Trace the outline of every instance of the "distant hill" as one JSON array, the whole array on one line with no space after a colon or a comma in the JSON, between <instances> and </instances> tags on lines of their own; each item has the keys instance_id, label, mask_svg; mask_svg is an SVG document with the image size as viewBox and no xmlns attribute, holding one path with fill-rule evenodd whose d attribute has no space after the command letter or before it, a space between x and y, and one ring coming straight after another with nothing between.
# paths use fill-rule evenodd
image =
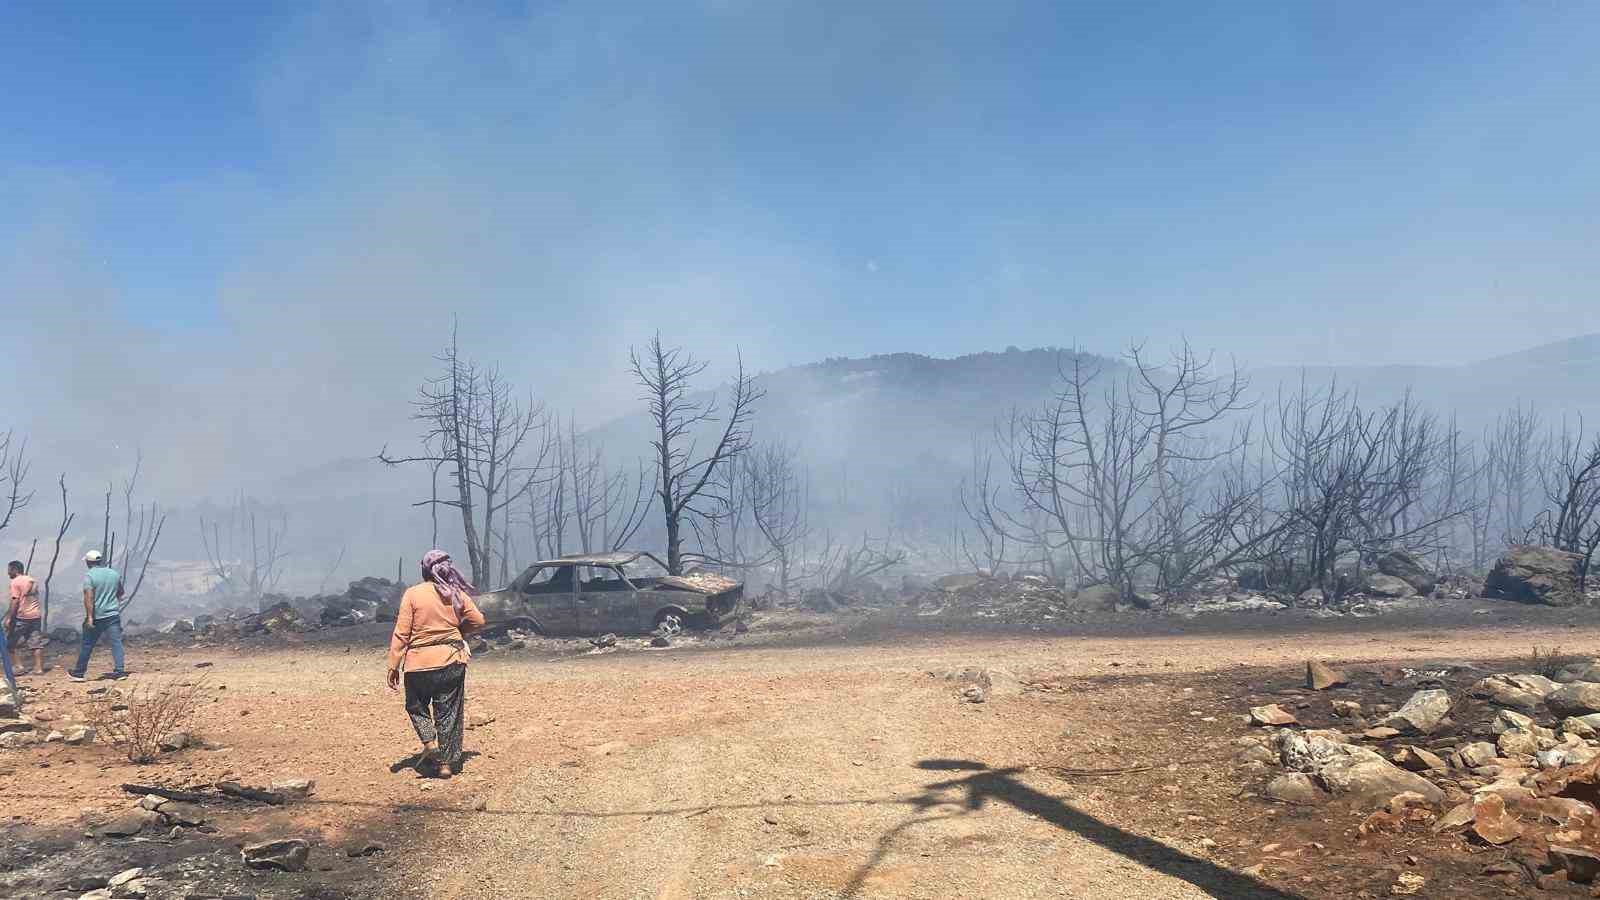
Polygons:
<instances>
[{"instance_id":1,"label":"distant hill","mask_svg":"<svg viewBox=\"0 0 1600 900\"><path fill-rule=\"evenodd\" d=\"M931 540L946 539L955 520L955 486L970 473L974 439L989 447L993 428L1015 408L1032 408L1050 398L1064 351L1048 348L971 354L947 360L903 352L860 359L833 359L759 375L767 394L758 409L756 439L797 444L809 473L812 499L829 512L827 525L840 537L893 530ZM397 562L408 579L418 550L433 537L428 510L412 505L429 493L423 469L389 470L369 458L330 460L289 477L244 485L252 496L272 501L288 513L291 568L284 587L305 592L364 574L393 575ZM1372 403L1392 402L1408 391L1441 414L1456 413L1459 426L1475 437L1501 411L1517 403L1533 404L1549 422L1579 418L1600 429L1600 335L1590 335L1457 366L1264 367L1249 372L1257 395L1266 400L1281 387L1292 391L1302 378L1316 385L1335 379ZM650 425L642 410L590 429L613 462L628 465L649 453ZM189 507L173 510L159 556L171 560L203 560L199 531L200 514L214 519L220 509ZM440 510L440 542L451 546L459 523L452 509ZM1121 363L1105 357L1086 357L1115 375ZM648 544L658 539L647 531L638 542ZM26 554L26 544L7 549Z\"/></svg>"}]
</instances>

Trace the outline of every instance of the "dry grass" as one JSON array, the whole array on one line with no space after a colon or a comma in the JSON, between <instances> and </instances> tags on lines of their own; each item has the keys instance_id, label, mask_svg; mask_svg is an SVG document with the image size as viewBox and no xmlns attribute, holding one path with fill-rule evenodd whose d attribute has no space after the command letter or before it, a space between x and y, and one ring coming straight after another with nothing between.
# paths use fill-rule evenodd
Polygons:
<instances>
[{"instance_id":1,"label":"dry grass","mask_svg":"<svg viewBox=\"0 0 1600 900\"><path fill-rule=\"evenodd\" d=\"M1532 649L1529 659L1530 669L1532 673L1554 680L1566 666L1578 661L1578 657L1563 652L1562 648L1553 646L1542 650L1536 644Z\"/></svg>"},{"instance_id":2,"label":"dry grass","mask_svg":"<svg viewBox=\"0 0 1600 900\"><path fill-rule=\"evenodd\" d=\"M130 761L139 764L151 762L158 756L162 739L174 733L187 731L203 697L205 680L204 676L191 681L173 678L159 684L144 683L124 695L112 690L96 699L91 708L91 719L98 734L122 751Z\"/></svg>"}]
</instances>

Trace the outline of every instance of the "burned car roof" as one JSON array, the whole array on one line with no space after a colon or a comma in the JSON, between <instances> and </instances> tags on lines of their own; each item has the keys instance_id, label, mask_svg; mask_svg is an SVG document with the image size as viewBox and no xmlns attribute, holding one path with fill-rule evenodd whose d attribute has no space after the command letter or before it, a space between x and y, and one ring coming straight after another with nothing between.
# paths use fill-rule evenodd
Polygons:
<instances>
[{"instance_id":1,"label":"burned car roof","mask_svg":"<svg viewBox=\"0 0 1600 900\"><path fill-rule=\"evenodd\" d=\"M532 566L592 565L615 566L628 564L642 557L648 557L654 560L652 555L644 551L614 551L605 553L572 554L552 559L537 561Z\"/></svg>"}]
</instances>

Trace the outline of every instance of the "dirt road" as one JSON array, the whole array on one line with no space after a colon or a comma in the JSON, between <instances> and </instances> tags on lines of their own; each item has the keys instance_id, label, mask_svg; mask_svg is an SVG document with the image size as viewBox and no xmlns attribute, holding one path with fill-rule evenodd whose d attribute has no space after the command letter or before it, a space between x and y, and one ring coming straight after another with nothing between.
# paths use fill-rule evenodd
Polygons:
<instances>
[{"instance_id":1,"label":"dirt road","mask_svg":"<svg viewBox=\"0 0 1600 900\"><path fill-rule=\"evenodd\" d=\"M1268 858L1256 845L1297 828L1241 794L1241 775L1230 758L1242 711L1257 693L1290 683L1309 654L1356 666L1466 658L1487 664L1541 647L1595 648L1600 626L1553 614L1491 624L1410 625L1399 630L1321 628L1151 636L1047 637L869 632L826 645L616 652L592 655L492 654L475 662L469 677L469 717L489 721L468 731L468 771L450 782L424 780L402 767L413 741L398 699L382 688L380 647L311 645L249 655L191 649L140 661L144 679L191 673L202 659L216 699L203 711L199 730L223 749L186 752L156 766L132 767L99 747L93 760L62 746L32 750L43 769L11 754L1 783L12 815L43 824L74 822L83 807L126 807L115 786L126 781L190 783L303 774L318 779L315 801L273 811L225 814L217 824L234 842L292 832L312 838L321 872L261 877L260 897L324 878L356 896L689 898L710 897L1333 897L1365 887L1384 894L1397 866L1393 859L1329 860L1313 848ZM970 666L1016 673L1029 687L968 703L943 672ZM1466 882L1451 888L1454 895L1504 896L1502 888ZM65 707L84 686L49 682L54 704ZM377 856L349 858L339 848L368 841L386 845Z\"/></svg>"}]
</instances>

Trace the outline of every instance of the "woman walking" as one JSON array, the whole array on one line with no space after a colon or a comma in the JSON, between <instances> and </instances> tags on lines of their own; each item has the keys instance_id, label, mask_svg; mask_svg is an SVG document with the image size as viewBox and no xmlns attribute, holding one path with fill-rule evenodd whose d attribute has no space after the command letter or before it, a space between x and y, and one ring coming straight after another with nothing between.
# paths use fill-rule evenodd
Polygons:
<instances>
[{"instance_id":1,"label":"woman walking","mask_svg":"<svg viewBox=\"0 0 1600 900\"><path fill-rule=\"evenodd\" d=\"M406 710L423 746L416 768L424 775L446 777L460 772L461 762L465 673L470 656L465 639L484 626L484 618L470 596L476 589L456 570L447 554L435 548L421 559L422 582L406 590L401 600L388 657L387 683L391 691L398 690L403 674Z\"/></svg>"}]
</instances>

